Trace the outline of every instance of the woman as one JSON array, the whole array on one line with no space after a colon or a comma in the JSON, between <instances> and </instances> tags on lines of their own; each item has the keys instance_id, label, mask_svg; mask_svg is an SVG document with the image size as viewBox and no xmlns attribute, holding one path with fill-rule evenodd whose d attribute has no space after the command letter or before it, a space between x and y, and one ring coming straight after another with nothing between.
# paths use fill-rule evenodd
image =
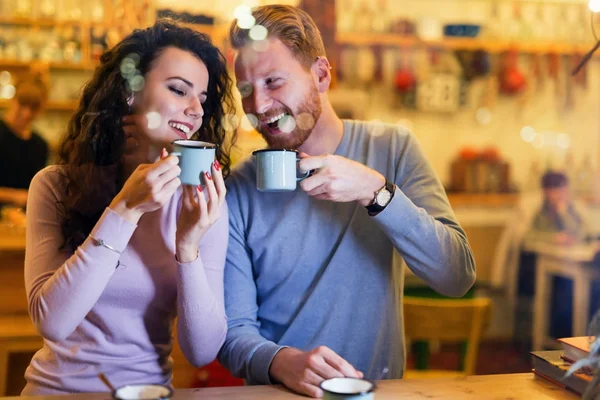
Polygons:
<instances>
[{"instance_id":1,"label":"woman","mask_svg":"<svg viewBox=\"0 0 600 400\"><path fill-rule=\"evenodd\" d=\"M226 335L226 319L223 303L223 270L228 237L228 222L223 177L229 170L229 155L219 146L211 174L207 173L203 187L180 186L178 158L167 154L173 140L193 137L222 146L226 132L221 124L227 106L232 106L231 87L223 56L207 36L162 19L152 27L132 33L104 55L92 79L84 88L79 108L69 123L68 133L60 149L61 165L46 168L36 175L31 186L28 205L25 279L31 317L44 339L44 346L33 358L25 376L28 382L22 394L52 394L108 390L97 377L104 372L115 386L140 383L169 384L171 379L172 326L177 315L179 344L190 363L199 366L212 362ZM134 138L126 144L126 136Z\"/></svg>"}]
</instances>

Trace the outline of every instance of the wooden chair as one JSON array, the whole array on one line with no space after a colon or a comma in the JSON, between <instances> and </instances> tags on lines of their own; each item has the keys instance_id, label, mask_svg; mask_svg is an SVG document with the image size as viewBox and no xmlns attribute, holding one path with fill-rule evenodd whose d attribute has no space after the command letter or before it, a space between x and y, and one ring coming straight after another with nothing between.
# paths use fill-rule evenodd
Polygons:
<instances>
[{"instance_id":1,"label":"wooden chair","mask_svg":"<svg viewBox=\"0 0 600 400\"><path fill-rule=\"evenodd\" d=\"M406 370L403 378L448 377L474 375L480 341L483 333L489 324L491 313L491 300L487 298L463 299L433 299L409 297L404 296L403 305L405 336L412 341L429 341L436 340L442 342L467 342L467 348L462 371L421 370Z\"/></svg>"},{"instance_id":2,"label":"wooden chair","mask_svg":"<svg viewBox=\"0 0 600 400\"><path fill-rule=\"evenodd\" d=\"M8 383L9 367L9 358L12 353L30 352L34 352L38 350L42 347L43 341L32 322L29 315L0 315L0 396L5 396Z\"/></svg>"}]
</instances>

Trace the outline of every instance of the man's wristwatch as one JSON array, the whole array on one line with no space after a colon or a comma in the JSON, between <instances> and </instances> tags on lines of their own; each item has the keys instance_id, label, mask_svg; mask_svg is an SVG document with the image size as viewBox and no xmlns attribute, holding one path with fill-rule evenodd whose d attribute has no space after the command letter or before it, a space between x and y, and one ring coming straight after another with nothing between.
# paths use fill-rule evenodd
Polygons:
<instances>
[{"instance_id":1,"label":"man's wristwatch","mask_svg":"<svg viewBox=\"0 0 600 400\"><path fill-rule=\"evenodd\" d=\"M374 198L370 204L366 206L367 211L370 216L374 216L384 210L394 196L394 190L395 186L393 183L386 180L385 184L382 188L375 192Z\"/></svg>"}]
</instances>

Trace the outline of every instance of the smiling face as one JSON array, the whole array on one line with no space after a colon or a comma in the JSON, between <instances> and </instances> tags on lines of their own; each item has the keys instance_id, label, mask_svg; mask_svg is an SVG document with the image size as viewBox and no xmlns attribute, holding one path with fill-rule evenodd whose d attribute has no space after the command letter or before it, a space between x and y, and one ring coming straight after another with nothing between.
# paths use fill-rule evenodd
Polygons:
<instances>
[{"instance_id":1,"label":"smiling face","mask_svg":"<svg viewBox=\"0 0 600 400\"><path fill-rule=\"evenodd\" d=\"M296 149L302 145L310 135L322 112L321 101L312 70L305 69L292 53L279 39L272 38L267 40L267 49L263 51L256 51L250 46L243 47L239 52L235 62L235 71L237 82L237 86L242 96L242 104L246 114L254 114L258 120L257 130L261 133L271 148L277 148Z\"/></svg>"},{"instance_id":2,"label":"smiling face","mask_svg":"<svg viewBox=\"0 0 600 400\"><path fill-rule=\"evenodd\" d=\"M178 139L189 139L201 126L204 113L203 104L206 100L209 77L205 64L194 54L174 47L170 47L163 50L154 61L152 66L146 75L144 88L135 95L133 105L134 113L148 116L148 128L145 132L150 145L157 148L170 147L171 142Z\"/></svg>"}]
</instances>

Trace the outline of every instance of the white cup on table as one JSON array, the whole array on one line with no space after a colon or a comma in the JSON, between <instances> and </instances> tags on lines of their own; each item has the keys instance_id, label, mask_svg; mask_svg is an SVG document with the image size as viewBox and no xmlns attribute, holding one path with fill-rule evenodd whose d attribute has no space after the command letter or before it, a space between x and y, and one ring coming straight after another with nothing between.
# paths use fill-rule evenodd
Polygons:
<instances>
[{"instance_id":1,"label":"white cup on table","mask_svg":"<svg viewBox=\"0 0 600 400\"><path fill-rule=\"evenodd\" d=\"M343 377L345 378L334 378L322 381L320 387L323 391L323 400L373 400L376 387L375 383L369 380L357 378Z\"/></svg>"},{"instance_id":2,"label":"white cup on table","mask_svg":"<svg viewBox=\"0 0 600 400\"><path fill-rule=\"evenodd\" d=\"M118 388L112 392L113 399L118 400L169 400L173 394L173 390L165 385L142 384L138 385L129 385Z\"/></svg>"}]
</instances>

